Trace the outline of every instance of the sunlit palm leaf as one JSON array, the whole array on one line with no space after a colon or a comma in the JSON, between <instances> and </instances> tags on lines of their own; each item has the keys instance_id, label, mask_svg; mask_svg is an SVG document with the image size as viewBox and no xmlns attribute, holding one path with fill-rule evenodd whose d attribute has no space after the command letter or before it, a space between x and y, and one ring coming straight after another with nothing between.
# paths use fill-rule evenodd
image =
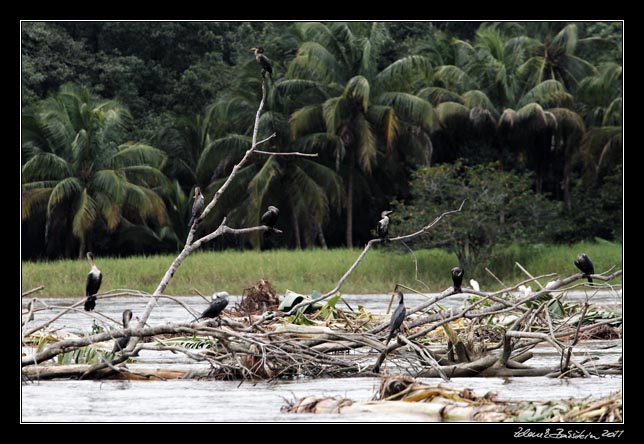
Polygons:
<instances>
[{"instance_id":1,"label":"sunlit palm leaf","mask_svg":"<svg viewBox=\"0 0 644 444\"><path fill-rule=\"evenodd\" d=\"M52 190L53 189L48 187L46 188L34 188L24 191L22 195L22 220L28 219L37 211L42 211L46 209Z\"/></svg>"},{"instance_id":2,"label":"sunlit palm leaf","mask_svg":"<svg viewBox=\"0 0 644 444\"><path fill-rule=\"evenodd\" d=\"M434 121L434 114L432 105L427 101L413 95L405 93L388 92L380 95L375 101L380 104L390 106L394 109L398 118L406 121L412 124L426 129L431 127Z\"/></svg>"}]
</instances>

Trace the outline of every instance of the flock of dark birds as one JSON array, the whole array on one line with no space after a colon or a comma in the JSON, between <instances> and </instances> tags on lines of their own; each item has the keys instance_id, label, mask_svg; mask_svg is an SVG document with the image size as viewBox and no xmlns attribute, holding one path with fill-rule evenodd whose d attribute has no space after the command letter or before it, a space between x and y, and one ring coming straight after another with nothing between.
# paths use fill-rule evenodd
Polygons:
<instances>
[{"instance_id":1,"label":"flock of dark birds","mask_svg":"<svg viewBox=\"0 0 644 444\"><path fill-rule=\"evenodd\" d=\"M102 281L102 274L95 264L93 253L88 252L87 256L91 269L87 276L86 283L86 299L84 305L85 311L92 311L96 305L96 296ZM403 293L396 288L395 292L398 297L398 304L390 320L390 330L385 342L386 346L394 336L401 331L406 314ZM213 319L219 317L228 304L228 292L218 292L213 295L210 304L195 321L203 319ZM205 205L204 197L199 187L195 187L191 219L188 225L190 230L204 211ZM574 263L591 285L594 272L594 265L588 256L584 253L579 253ZM269 206L261 218L261 224L267 228L264 235L268 235L275 230L275 225L279 215L279 209L274 206ZM381 212L381 217L376 226L376 234L383 243L389 242L389 216L394 211L386 210ZM251 48L255 55L255 60L262 66L261 75L264 80L266 72L272 80L273 69L271 60L264 55L264 51L262 47ZM453 294L461 293L464 270L460 267L454 267L451 271L453 283ZM114 344L113 353L124 350L129 342L130 337L126 336L118 339ZM123 312L122 322L124 328L128 328L133 315L131 310L127 309Z\"/></svg>"}]
</instances>

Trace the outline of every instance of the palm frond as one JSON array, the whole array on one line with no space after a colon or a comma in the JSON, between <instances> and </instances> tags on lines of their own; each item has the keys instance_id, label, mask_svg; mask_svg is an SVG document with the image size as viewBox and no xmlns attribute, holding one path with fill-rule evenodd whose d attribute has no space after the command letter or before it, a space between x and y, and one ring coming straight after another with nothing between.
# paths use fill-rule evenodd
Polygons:
<instances>
[{"instance_id":1,"label":"palm frond","mask_svg":"<svg viewBox=\"0 0 644 444\"><path fill-rule=\"evenodd\" d=\"M22 176L24 181L28 182L38 180L59 180L72 174L70 166L66 160L53 153L41 152L33 157L24 164L22 168Z\"/></svg>"},{"instance_id":2,"label":"palm frond","mask_svg":"<svg viewBox=\"0 0 644 444\"><path fill-rule=\"evenodd\" d=\"M52 190L53 189L48 187L44 188L37 187L39 188L33 188L23 191L22 196L22 209L21 213L23 221L30 218L38 211L42 211L46 209Z\"/></svg>"},{"instance_id":3,"label":"palm frond","mask_svg":"<svg viewBox=\"0 0 644 444\"><path fill-rule=\"evenodd\" d=\"M465 71L458 67L453 65L445 65L436 68L433 77L435 82L437 82L446 89L460 92L468 90L474 85L470 77Z\"/></svg>"},{"instance_id":4,"label":"palm frond","mask_svg":"<svg viewBox=\"0 0 644 444\"><path fill-rule=\"evenodd\" d=\"M68 201L76 198L82 191L83 187L79 179L75 177L68 177L58 182L58 183L52 190L48 203L48 207L47 211L50 215L54 207L64 201Z\"/></svg>"},{"instance_id":5,"label":"palm frond","mask_svg":"<svg viewBox=\"0 0 644 444\"><path fill-rule=\"evenodd\" d=\"M333 134L337 133L344 120L350 118L350 106L344 98L345 97L336 97L329 99L322 104L322 113L324 120L326 129L328 133Z\"/></svg>"},{"instance_id":6,"label":"palm frond","mask_svg":"<svg viewBox=\"0 0 644 444\"><path fill-rule=\"evenodd\" d=\"M306 159L301 159L298 163L299 167L304 171L306 175L315 181L325 193L330 204L338 214L341 210L344 197L344 191L341 177L331 168L314 161Z\"/></svg>"},{"instance_id":7,"label":"palm frond","mask_svg":"<svg viewBox=\"0 0 644 444\"><path fill-rule=\"evenodd\" d=\"M75 210L72 225L72 233L79 239L83 239L96 220L97 215L96 208L96 203L88 193L86 187L80 195Z\"/></svg>"},{"instance_id":8,"label":"palm frond","mask_svg":"<svg viewBox=\"0 0 644 444\"><path fill-rule=\"evenodd\" d=\"M245 221L248 223L255 223L260 219L255 219L254 215L259 215L262 208L262 203L274 180L280 177L282 171L278 161L274 156L270 156L248 184L247 189L250 199L249 214L253 215L253 220Z\"/></svg>"},{"instance_id":9,"label":"palm frond","mask_svg":"<svg viewBox=\"0 0 644 444\"><path fill-rule=\"evenodd\" d=\"M299 109L292 114L289 120L289 126L291 133L292 139L295 140L307 134L314 132L318 132L325 129L325 123L323 115L322 106L318 105L310 105Z\"/></svg>"},{"instance_id":10,"label":"palm frond","mask_svg":"<svg viewBox=\"0 0 644 444\"><path fill-rule=\"evenodd\" d=\"M358 163L363 171L370 173L376 160L377 154L376 140L371 128L370 123L365 119L363 115L358 115L355 120L355 125L358 147L357 157Z\"/></svg>"},{"instance_id":11,"label":"palm frond","mask_svg":"<svg viewBox=\"0 0 644 444\"><path fill-rule=\"evenodd\" d=\"M197 164L196 171L197 178L200 184L206 185L210 183L213 178L221 175L241 159L246 151L251 147L252 139L248 136L236 134L231 135L221 138L215 140L203 150Z\"/></svg>"},{"instance_id":12,"label":"palm frond","mask_svg":"<svg viewBox=\"0 0 644 444\"><path fill-rule=\"evenodd\" d=\"M163 151L145 144L132 142L129 142L118 147L118 152L111 157L110 164L115 169L131 166L146 165L152 166L161 169L167 157Z\"/></svg>"},{"instance_id":13,"label":"palm frond","mask_svg":"<svg viewBox=\"0 0 644 444\"><path fill-rule=\"evenodd\" d=\"M344 97L354 103L359 104L362 108L362 112L367 112L369 105L370 86L368 80L362 76L355 76L348 81L343 94Z\"/></svg>"},{"instance_id":14,"label":"palm frond","mask_svg":"<svg viewBox=\"0 0 644 444\"><path fill-rule=\"evenodd\" d=\"M412 86L417 82L427 82L431 76L432 67L428 58L420 55L412 55L397 60L378 73L375 78L375 84L377 89L381 91L389 91L394 90L398 91L411 92Z\"/></svg>"},{"instance_id":15,"label":"palm frond","mask_svg":"<svg viewBox=\"0 0 644 444\"><path fill-rule=\"evenodd\" d=\"M406 121L413 125L428 129L433 125L434 119L434 111L432 106L428 101L410 94L402 93L388 92L378 96L375 102L379 104L392 107L395 111L398 118Z\"/></svg>"},{"instance_id":16,"label":"palm frond","mask_svg":"<svg viewBox=\"0 0 644 444\"><path fill-rule=\"evenodd\" d=\"M430 102L434 107L443 102L452 101L450 102L464 103L463 98L458 94L454 92L447 89L441 87L431 86L432 87L427 87L420 90L416 93L417 96L429 102Z\"/></svg>"},{"instance_id":17,"label":"palm frond","mask_svg":"<svg viewBox=\"0 0 644 444\"><path fill-rule=\"evenodd\" d=\"M168 189L170 185L167 177L160 171L154 167L146 165L136 165L132 166L124 167L118 170L124 174L128 181L149 188L160 187L164 189Z\"/></svg>"},{"instance_id":18,"label":"palm frond","mask_svg":"<svg viewBox=\"0 0 644 444\"><path fill-rule=\"evenodd\" d=\"M109 196L114 204L119 205L123 203L126 197L126 188L124 184L124 178L122 173L112 170L101 170L96 172L92 181L92 188L96 190L99 193Z\"/></svg>"},{"instance_id":19,"label":"palm frond","mask_svg":"<svg viewBox=\"0 0 644 444\"><path fill-rule=\"evenodd\" d=\"M344 70L342 66L330 52L327 48L316 42L305 42L300 47L295 57L289 66L286 74L287 78L299 78L329 82L336 81L345 77Z\"/></svg>"},{"instance_id":20,"label":"palm frond","mask_svg":"<svg viewBox=\"0 0 644 444\"><path fill-rule=\"evenodd\" d=\"M472 90L465 92L462 96L463 100L463 104L468 108L472 109L478 107L485 109L493 115L498 115L496 109L491 101L486 94L479 90Z\"/></svg>"},{"instance_id":21,"label":"palm frond","mask_svg":"<svg viewBox=\"0 0 644 444\"><path fill-rule=\"evenodd\" d=\"M537 85L525 94L518 103L519 106L524 106L530 103L534 102L539 104L543 107L558 107L571 106L573 101L572 95L567 92L566 89L562 83L556 80L546 80Z\"/></svg>"},{"instance_id":22,"label":"palm frond","mask_svg":"<svg viewBox=\"0 0 644 444\"><path fill-rule=\"evenodd\" d=\"M395 142L398 136L399 130L399 122L394 109L392 107L379 105L375 105L370 107L367 115L367 119L374 124L376 128L380 128L383 132L386 143L388 153L391 153L394 147Z\"/></svg>"},{"instance_id":23,"label":"palm frond","mask_svg":"<svg viewBox=\"0 0 644 444\"><path fill-rule=\"evenodd\" d=\"M121 220L121 204L112 198L112 196L98 191L95 195L96 207L106 224L108 231L111 232L117 228Z\"/></svg>"}]
</instances>

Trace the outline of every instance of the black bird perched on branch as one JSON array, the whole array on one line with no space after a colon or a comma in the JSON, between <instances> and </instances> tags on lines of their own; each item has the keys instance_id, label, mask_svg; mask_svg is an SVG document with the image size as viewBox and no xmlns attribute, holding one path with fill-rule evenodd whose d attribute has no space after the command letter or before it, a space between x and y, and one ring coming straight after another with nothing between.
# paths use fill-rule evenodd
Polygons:
<instances>
[{"instance_id":1,"label":"black bird perched on branch","mask_svg":"<svg viewBox=\"0 0 644 444\"><path fill-rule=\"evenodd\" d=\"M463 279L464 271L461 267L454 267L451 271L452 276L454 293L461 293L462 291L461 287Z\"/></svg>"},{"instance_id":2,"label":"black bird perched on branch","mask_svg":"<svg viewBox=\"0 0 644 444\"><path fill-rule=\"evenodd\" d=\"M401 330L401 326L406 316L406 309L404 305L404 297L403 293L399 290L395 291L399 297L399 303L397 307L392 315L390 322L390 331L386 341L385 345L387 345L395 334Z\"/></svg>"},{"instance_id":3,"label":"black bird perched on branch","mask_svg":"<svg viewBox=\"0 0 644 444\"><path fill-rule=\"evenodd\" d=\"M189 223L189 227L191 228L196 219L201 215L204 209L204 198L201 192L199 187L195 187L195 191L194 192L195 196L195 200L193 204L192 211L192 216Z\"/></svg>"},{"instance_id":4,"label":"black bird perched on branch","mask_svg":"<svg viewBox=\"0 0 644 444\"><path fill-rule=\"evenodd\" d=\"M228 292L218 292L212 295L212 301L208 308L202 313L200 317L196 319L197 321L201 319L208 318L214 318L218 317L228 304Z\"/></svg>"},{"instance_id":5,"label":"black bird perched on branch","mask_svg":"<svg viewBox=\"0 0 644 444\"><path fill-rule=\"evenodd\" d=\"M274 226L277 221L279 214L279 209L274 206L268 206L267 210L261 217L261 224L267 226L270 230L266 232L267 235L274 230Z\"/></svg>"},{"instance_id":6,"label":"black bird perched on branch","mask_svg":"<svg viewBox=\"0 0 644 444\"><path fill-rule=\"evenodd\" d=\"M118 338L115 342L112 352L113 353L124 350L127 346L130 339L129 335L124 337ZM123 310L122 319L123 328L128 328L130 320L131 320L133 315L130 309Z\"/></svg>"},{"instance_id":7,"label":"black bird perched on branch","mask_svg":"<svg viewBox=\"0 0 644 444\"><path fill-rule=\"evenodd\" d=\"M255 57L257 62L261 65L262 69L261 74L263 79L265 77L265 73L268 72L271 80L272 80L272 61L264 55L264 49L261 47L257 47L255 48L251 48L251 51L254 51Z\"/></svg>"},{"instance_id":8,"label":"black bird perched on branch","mask_svg":"<svg viewBox=\"0 0 644 444\"><path fill-rule=\"evenodd\" d=\"M390 210L386 210L381 212L381 218L378 223L376 227L376 233L380 239L384 241L384 242L388 242L389 240L388 226L390 221L388 216L394 212Z\"/></svg>"},{"instance_id":9,"label":"black bird perched on branch","mask_svg":"<svg viewBox=\"0 0 644 444\"><path fill-rule=\"evenodd\" d=\"M95 296L99 289L102 281L102 275L101 271L97 268L94 262L94 256L92 252L88 252L86 256L91 267L91 269L87 276L86 281L86 299L84 306L85 311L91 311L95 308L96 302L96 296Z\"/></svg>"},{"instance_id":10,"label":"black bird perched on branch","mask_svg":"<svg viewBox=\"0 0 644 444\"><path fill-rule=\"evenodd\" d=\"M589 275L594 274L594 266L590 258L584 253L580 253L577 257L574 263L577 267L583 273L583 277L587 278L589 283L593 282L591 276Z\"/></svg>"}]
</instances>

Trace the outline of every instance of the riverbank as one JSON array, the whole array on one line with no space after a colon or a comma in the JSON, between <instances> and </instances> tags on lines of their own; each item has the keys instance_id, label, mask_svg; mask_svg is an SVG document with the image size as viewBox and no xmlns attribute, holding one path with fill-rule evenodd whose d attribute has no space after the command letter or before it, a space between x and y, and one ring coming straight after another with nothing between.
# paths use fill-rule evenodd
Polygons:
<instances>
[{"instance_id":1,"label":"riverbank","mask_svg":"<svg viewBox=\"0 0 644 444\"><path fill-rule=\"evenodd\" d=\"M360 254L360 250L341 249L318 250L228 251L221 252L207 251L196 252L187 258L173 278L165 293L173 295L195 294L194 288L205 294L223 290L237 295L263 278L271 281L277 292L282 293L287 289L302 293L318 290L322 292L330 290ZM391 291L397 282L423 291L440 291L451 285L450 269L459 263L454 255L437 249L402 253L379 248L370 251L342 288L342 292L347 294L384 293ZM534 275L556 272L563 276L578 272L573 263L577 253L584 251L592 258L597 273L614 266L622 268L622 244L584 242L572 245L543 245L526 248L513 248L511 252L500 251L488 266L504 283L513 282L523 278L522 272L513 263L517 260ZM102 291L127 288L153 292L176 255L159 255L122 258L96 257L96 263L103 273ZM44 284L44 288L36 296L84 296L85 278L89 268L85 260L59 260L54 261L22 263L22 292ZM498 284L486 273L473 275L466 271L465 282L474 277L484 288L498 288ZM414 254L418 263L417 281Z\"/></svg>"}]
</instances>

